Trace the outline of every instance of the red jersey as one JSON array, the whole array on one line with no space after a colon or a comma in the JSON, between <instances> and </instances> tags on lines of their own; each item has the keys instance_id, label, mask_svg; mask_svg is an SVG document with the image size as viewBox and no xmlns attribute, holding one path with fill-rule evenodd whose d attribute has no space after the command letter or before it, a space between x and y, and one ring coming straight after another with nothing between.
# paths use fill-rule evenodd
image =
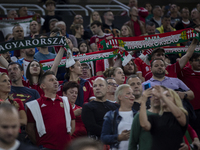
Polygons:
<instances>
[{"instance_id":1,"label":"red jersey","mask_svg":"<svg viewBox=\"0 0 200 150\"><path fill-rule=\"evenodd\" d=\"M29 88L37 90L40 95L40 96L44 95L44 91L40 88L39 84L30 85L28 78L25 82L25 80L22 80L24 86L28 87Z\"/></svg>"},{"instance_id":2,"label":"red jersey","mask_svg":"<svg viewBox=\"0 0 200 150\"><path fill-rule=\"evenodd\" d=\"M91 85L89 81L86 81L82 89L80 90L83 90L84 99L84 103L86 103L90 101L90 100L95 98L93 91L92 85ZM64 95L62 93L63 86L63 83L59 82L60 84L57 94L60 96ZM80 85L80 80L78 82Z\"/></svg>"},{"instance_id":3,"label":"red jersey","mask_svg":"<svg viewBox=\"0 0 200 150\"><path fill-rule=\"evenodd\" d=\"M75 119L75 130L71 137L73 139L77 138L78 137L87 136L87 133L84 123L82 122L81 115L80 116L76 116ZM74 111L78 109L82 108L82 107L75 105L74 104L73 111Z\"/></svg>"},{"instance_id":4,"label":"red jersey","mask_svg":"<svg viewBox=\"0 0 200 150\"><path fill-rule=\"evenodd\" d=\"M134 60L134 61L137 67L138 71L138 73L142 73L142 75L145 79L145 81L149 80L153 75L151 71L151 67L148 65L142 60L139 57ZM172 77L176 78L177 76L177 72L178 74L181 70L179 63L180 62L176 62L176 63L169 65L166 67L166 71L165 76Z\"/></svg>"},{"instance_id":5,"label":"red jersey","mask_svg":"<svg viewBox=\"0 0 200 150\"><path fill-rule=\"evenodd\" d=\"M99 39L105 39L106 37L113 36L113 35L108 33L107 35L105 32L103 36L101 36L95 35L90 38L90 45L96 43L96 39L98 38Z\"/></svg>"},{"instance_id":6,"label":"red jersey","mask_svg":"<svg viewBox=\"0 0 200 150\"><path fill-rule=\"evenodd\" d=\"M102 71L103 73L108 67L109 69L109 64L107 59L100 59L102 60L97 60L96 63L96 72Z\"/></svg>"},{"instance_id":7,"label":"red jersey","mask_svg":"<svg viewBox=\"0 0 200 150\"><path fill-rule=\"evenodd\" d=\"M178 73L178 78L182 80L194 93L195 98L192 100L190 100L190 102L194 108L195 110L200 109L200 94L199 90L200 84L200 72L196 72L191 69L192 68L186 67L182 69L180 73Z\"/></svg>"},{"instance_id":8,"label":"red jersey","mask_svg":"<svg viewBox=\"0 0 200 150\"><path fill-rule=\"evenodd\" d=\"M165 72L165 76L176 78L177 78L177 75L181 70L179 63L180 62L177 62L173 64L167 66ZM145 81L149 80L153 75L152 72L150 72L146 74L145 77Z\"/></svg>"},{"instance_id":9,"label":"red jersey","mask_svg":"<svg viewBox=\"0 0 200 150\"><path fill-rule=\"evenodd\" d=\"M46 131L46 135L45 133L42 137L39 137L37 130L38 129L35 129L36 133L36 137L37 145L38 146L42 145L43 147L51 149L57 149L61 150L71 141L71 137L69 133L67 133L66 122L64 108L63 102L62 98L57 95L56 96L55 100L42 96L41 98L37 99L40 108L44 123ZM28 123L35 123L35 119L34 119L30 110L28 108L27 113ZM71 119L74 120L75 118L70 102L69 101Z\"/></svg>"},{"instance_id":10,"label":"red jersey","mask_svg":"<svg viewBox=\"0 0 200 150\"><path fill-rule=\"evenodd\" d=\"M87 80L89 81L92 87L93 87L93 83L96 78L100 77L105 78L102 74L101 76L94 76L90 78L86 79Z\"/></svg>"},{"instance_id":11,"label":"red jersey","mask_svg":"<svg viewBox=\"0 0 200 150\"><path fill-rule=\"evenodd\" d=\"M9 99L9 102L17 108L18 111L24 110L25 111L25 109L24 106L22 102L20 99L15 99L13 100L13 103L11 102L12 100ZM17 102L15 103L15 102ZM16 103L18 103L16 104Z\"/></svg>"},{"instance_id":12,"label":"red jersey","mask_svg":"<svg viewBox=\"0 0 200 150\"><path fill-rule=\"evenodd\" d=\"M0 67L0 72L4 72L8 74L8 72L6 68L2 67Z\"/></svg>"}]
</instances>

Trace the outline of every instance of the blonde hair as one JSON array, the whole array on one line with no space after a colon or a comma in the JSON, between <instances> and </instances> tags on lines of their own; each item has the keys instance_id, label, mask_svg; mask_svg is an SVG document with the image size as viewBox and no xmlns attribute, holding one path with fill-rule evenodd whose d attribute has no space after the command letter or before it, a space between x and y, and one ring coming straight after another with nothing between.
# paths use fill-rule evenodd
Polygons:
<instances>
[{"instance_id":1,"label":"blonde hair","mask_svg":"<svg viewBox=\"0 0 200 150\"><path fill-rule=\"evenodd\" d=\"M168 88L164 88L164 89L169 91L170 95L174 98L175 104L179 109L181 109L184 114L188 115L188 113L186 109L184 109L182 102L178 94L173 90ZM159 113L161 116L163 113L163 108L161 105L161 109ZM163 86L162 87L163 89Z\"/></svg>"},{"instance_id":2,"label":"blonde hair","mask_svg":"<svg viewBox=\"0 0 200 150\"><path fill-rule=\"evenodd\" d=\"M128 84L121 84L123 85L118 86L115 92L115 100L119 105L120 103L120 101L118 97L121 95L122 95L122 94L124 90L124 89L129 88L130 88L132 87Z\"/></svg>"},{"instance_id":3,"label":"blonde hair","mask_svg":"<svg viewBox=\"0 0 200 150\"><path fill-rule=\"evenodd\" d=\"M102 23L101 17L98 11L93 11L91 15L90 16L90 23L91 25L94 21L93 18L93 14L96 12L99 14L100 18L98 21Z\"/></svg>"},{"instance_id":4,"label":"blonde hair","mask_svg":"<svg viewBox=\"0 0 200 150\"><path fill-rule=\"evenodd\" d=\"M13 101L14 99L9 93L8 98L10 101L12 105L13 103ZM7 75L8 77L7 73L3 72L0 72L0 79L3 75Z\"/></svg>"},{"instance_id":5,"label":"blonde hair","mask_svg":"<svg viewBox=\"0 0 200 150\"><path fill-rule=\"evenodd\" d=\"M122 27L124 26L128 29L129 33L129 37L133 37L132 30L128 25L123 25L121 28L119 36L122 37L123 37L122 32Z\"/></svg>"}]
</instances>

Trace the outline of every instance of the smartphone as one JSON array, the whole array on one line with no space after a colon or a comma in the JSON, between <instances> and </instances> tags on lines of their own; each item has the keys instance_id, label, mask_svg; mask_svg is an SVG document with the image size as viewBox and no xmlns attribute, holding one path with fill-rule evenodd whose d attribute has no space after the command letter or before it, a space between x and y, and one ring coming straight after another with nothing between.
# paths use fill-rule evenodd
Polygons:
<instances>
[{"instance_id":1,"label":"smartphone","mask_svg":"<svg viewBox=\"0 0 200 150\"><path fill-rule=\"evenodd\" d=\"M56 32L56 36L60 36L60 32Z\"/></svg>"},{"instance_id":2,"label":"smartphone","mask_svg":"<svg viewBox=\"0 0 200 150\"><path fill-rule=\"evenodd\" d=\"M145 85L144 83L144 90L148 90L146 89L151 88L151 84L150 83L146 83Z\"/></svg>"}]
</instances>

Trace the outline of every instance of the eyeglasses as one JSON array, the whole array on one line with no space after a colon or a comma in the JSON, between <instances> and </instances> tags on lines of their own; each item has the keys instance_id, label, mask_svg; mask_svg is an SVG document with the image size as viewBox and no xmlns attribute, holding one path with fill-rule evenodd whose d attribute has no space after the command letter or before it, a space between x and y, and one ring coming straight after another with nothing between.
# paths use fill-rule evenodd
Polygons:
<instances>
[{"instance_id":1,"label":"eyeglasses","mask_svg":"<svg viewBox=\"0 0 200 150\"><path fill-rule=\"evenodd\" d=\"M114 83L107 83L110 85L116 87L118 87L118 84Z\"/></svg>"},{"instance_id":2,"label":"eyeglasses","mask_svg":"<svg viewBox=\"0 0 200 150\"><path fill-rule=\"evenodd\" d=\"M83 68L81 69L85 70L92 69L88 66L81 67Z\"/></svg>"}]
</instances>

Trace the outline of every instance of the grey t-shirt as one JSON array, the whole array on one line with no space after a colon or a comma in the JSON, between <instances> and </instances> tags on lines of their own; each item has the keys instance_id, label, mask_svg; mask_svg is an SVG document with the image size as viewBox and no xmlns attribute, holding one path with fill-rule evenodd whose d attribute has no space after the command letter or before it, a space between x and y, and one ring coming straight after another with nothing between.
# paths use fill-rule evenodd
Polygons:
<instances>
[{"instance_id":1,"label":"grey t-shirt","mask_svg":"<svg viewBox=\"0 0 200 150\"><path fill-rule=\"evenodd\" d=\"M56 56L57 55L50 52L48 53L50 54L43 54L39 52L37 52L34 56L34 58L38 61L50 59L54 59Z\"/></svg>"}]
</instances>

